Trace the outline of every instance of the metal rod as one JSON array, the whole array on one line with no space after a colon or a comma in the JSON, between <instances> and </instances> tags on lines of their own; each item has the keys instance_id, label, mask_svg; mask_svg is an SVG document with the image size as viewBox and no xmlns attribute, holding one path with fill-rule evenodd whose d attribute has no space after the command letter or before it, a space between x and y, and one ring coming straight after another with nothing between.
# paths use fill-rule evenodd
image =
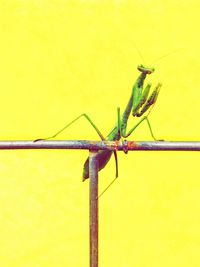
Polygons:
<instances>
[{"instance_id":1,"label":"metal rod","mask_svg":"<svg viewBox=\"0 0 200 267\"><path fill-rule=\"evenodd\" d=\"M200 141L194 141L196 142L188 141L155 141L123 141L125 142L117 141L99 141L77 140L61 140L47 141L43 140L31 141L14 141L0 141L0 150L23 149L86 149L90 151L89 158L89 165L90 187L89 193L90 205L90 267L98 267L98 161L96 155L98 150L121 150L126 152L129 151L139 150L152 151L200 151Z\"/></svg>"},{"instance_id":2,"label":"metal rod","mask_svg":"<svg viewBox=\"0 0 200 267\"><path fill-rule=\"evenodd\" d=\"M98 151L94 150L90 150L89 157L89 166L90 186L90 191L89 189L90 198L89 196L90 202L90 213L89 211L90 216L89 221L90 219L90 267L98 267L98 161L96 156Z\"/></svg>"},{"instance_id":3,"label":"metal rod","mask_svg":"<svg viewBox=\"0 0 200 267\"><path fill-rule=\"evenodd\" d=\"M200 141L141 141L123 141L125 142L117 141L99 141L77 140L61 140L45 141L41 140L36 142L32 141L0 141L0 150L5 149L74 149L97 150L129 150L129 151L133 150L168 151L200 151Z\"/></svg>"}]
</instances>

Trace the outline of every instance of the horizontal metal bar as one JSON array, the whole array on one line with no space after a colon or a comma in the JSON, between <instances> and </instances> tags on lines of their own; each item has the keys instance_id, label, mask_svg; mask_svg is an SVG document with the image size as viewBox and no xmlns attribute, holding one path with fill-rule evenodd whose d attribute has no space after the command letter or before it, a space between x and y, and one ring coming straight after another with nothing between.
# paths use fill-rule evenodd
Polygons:
<instances>
[{"instance_id":1,"label":"horizontal metal bar","mask_svg":"<svg viewBox=\"0 0 200 267\"><path fill-rule=\"evenodd\" d=\"M74 149L97 150L115 150L130 151L134 150L157 151L200 151L200 141L180 141L182 142L176 141L123 141L125 142L117 141L99 141L77 140L56 140L46 141L42 140L36 141L30 141L26 140L22 141L16 141L0 141L0 150L7 149L66 149Z\"/></svg>"}]
</instances>

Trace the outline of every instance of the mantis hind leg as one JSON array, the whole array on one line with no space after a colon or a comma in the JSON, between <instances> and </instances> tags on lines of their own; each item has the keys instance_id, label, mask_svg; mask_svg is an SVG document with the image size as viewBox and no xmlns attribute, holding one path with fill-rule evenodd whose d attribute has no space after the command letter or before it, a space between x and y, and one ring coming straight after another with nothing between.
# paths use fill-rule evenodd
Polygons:
<instances>
[{"instance_id":1,"label":"mantis hind leg","mask_svg":"<svg viewBox=\"0 0 200 267\"><path fill-rule=\"evenodd\" d=\"M57 132L53 135L49 137L41 139L37 139L33 141L35 142L44 140L48 140L56 137L57 136L66 129L79 119L82 117L85 117L88 122L90 123L97 133L101 139L102 141L106 140L101 132L95 124L87 114L84 113L80 115L73 120ZM118 152L114 151L115 164L116 168L116 179L118 176L118 166L117 153Z\"/></svg>"},{"instance_id":2,"label":"mantis hind leg","mask_svg":"<svg viewBox=\"0 0 200 267\"><path fill-rule=\"evenodd\" d=\"M118 177L118 164L117 153L118 152L114 151L114 154L116 166L116 176L115 177L109 184L100 194L98 197L98 199L105 193L116 180Z\"/></svg>"},{"instance_id":3,"label":"mantis hind leg","mask_svg":"<svg viewBox=\"0 0 200 267\"><path fill-rule=\"evenodd\" d=\"M118 178L118 162L117 151L114 151L114 155L115 161L116 172L115 179Z\"/></svg>"},{"instance_id":4,"label":"mantis hind leg","mask_svg":"<svg viewBox=\"0 0 200 267\"><path fill-rule=\"evenodd\" d=\"M84 113L80 115L73 120L64 127L57 132L53 135L49 137L41 139L34 140L36 141L34 142L41 140L48 140L56 137L57 136L66 129L79 119L82 117L85 117L89 123L90 123L97 133L101 139L102 141L106 139L104 137L103 135L94 123L87 114Z\"/></svg>"}]
</instances>

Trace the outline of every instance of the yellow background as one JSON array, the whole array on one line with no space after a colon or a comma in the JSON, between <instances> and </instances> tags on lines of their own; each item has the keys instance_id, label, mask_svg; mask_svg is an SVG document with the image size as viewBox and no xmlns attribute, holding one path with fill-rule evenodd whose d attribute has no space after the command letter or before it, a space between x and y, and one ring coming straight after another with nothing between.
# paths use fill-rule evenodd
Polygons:
<instances>
[{"instance_id":1,"label":"yellow background","mask_svg":"<svg viewBox=\"0 0 200 267\"><path fill-rule=\"evenodd\" d=\"M150 118L156 137L168 140L200 140L199 118L200 78L199 1L149 0L136 1L114 0L81 0L77 1L51 0L0 0L0 85L1 89L0 122L0 140L31 140L48 136L54 133L84 111L90 115L105 135L110 131L117 118L117 105L123 109L129 98L132 86L138 74L137 65L143 63L138 51L142 54L146 64L155 66L156 72L147 78L155 85L159 80L163 85L159 98ZM120 178L100 200L100 266L113 266L117 267L132 266L137 267L200 266L200 178L199 162L200 156L199 152L130 152L129 154L119 153L119 166ZM81 183L82 165L88 154L88 151L0 151L0 261L2 267L44 267L89 266L88 215L88 181ZM82 119L57 138L60 139L98 139L97 135L87 122ZM114 161L113 158L100 174L100 192L115 177ZM128 140L152 140L145 123ZM134 125L134 120L131 116L129 125ZM156 60L169 53L171 55Z\"/></svg>"}]
</instances>

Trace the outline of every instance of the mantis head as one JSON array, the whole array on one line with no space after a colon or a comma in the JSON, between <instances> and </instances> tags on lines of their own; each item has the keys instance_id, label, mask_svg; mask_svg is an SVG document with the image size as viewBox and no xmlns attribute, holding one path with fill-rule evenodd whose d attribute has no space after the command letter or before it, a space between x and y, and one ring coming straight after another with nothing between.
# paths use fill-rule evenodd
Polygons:
<instances>
[{"instance_id":1,"label":"mantis head","mask_svg":"<svg viewBox=\"0 0 200 267\"><path fill-rule=\"evenodd\" d=\"M137 67L139 71L146 74L150 74L154 72L155 69L151 67L144 67L142 64Z\"/></svg>"}]
</instances>

